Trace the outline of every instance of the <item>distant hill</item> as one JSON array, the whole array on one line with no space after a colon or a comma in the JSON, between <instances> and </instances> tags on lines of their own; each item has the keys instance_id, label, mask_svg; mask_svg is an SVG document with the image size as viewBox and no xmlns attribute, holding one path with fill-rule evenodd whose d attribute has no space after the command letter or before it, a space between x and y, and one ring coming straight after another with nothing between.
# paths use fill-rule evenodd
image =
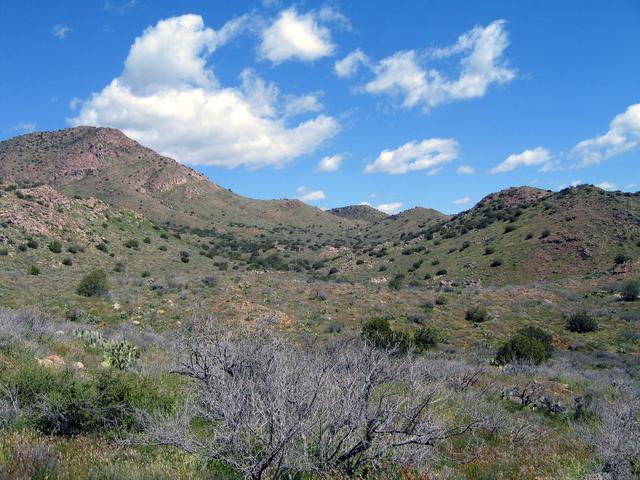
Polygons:
<instances>
[{"instance_id":1,"label":"distant hill","mask_svg":"<svg viewBox=\"0 0 640 480\"><path fill-rule=\"evenodd\" d=\"M349 205L351 206L339 207L328 210L328 212L340 217L355 220L362 220L369 223L374 223L385 219L389 216L387 214L368 205Z\"/></svg>"},{"instance_id":2,"label":"distant hill","mask_svg":"<svg viewBox=\"0 0 640 480\"><path fill-rule=\"evenodd\" d=\"M230 231L242 236L251 236L287 227L331 235L338 235L358 225L348 219L340 218L297 200L255 200L240 196L212 182L201 174L139 144L116 129L88 127L78 127L52 132L41 132L24 135L0 142L0 180L25 184L47 184L70 196L95 197L109 204L139 212L155 222L176 226Z\"/></svg>"}]
</instances>

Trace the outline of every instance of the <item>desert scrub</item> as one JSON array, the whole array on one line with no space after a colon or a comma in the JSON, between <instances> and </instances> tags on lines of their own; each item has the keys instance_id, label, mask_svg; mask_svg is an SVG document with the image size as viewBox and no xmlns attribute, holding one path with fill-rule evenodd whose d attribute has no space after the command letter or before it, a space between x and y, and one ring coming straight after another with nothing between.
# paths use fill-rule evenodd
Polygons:
<instances>
[{"instance_id":1,"label":"desert scrub","mask_svg":"<svg viewBox=\"0 0 640 480\"><path fill-rule=\"evenodd\" d=\"M520 362L525 362L539 364L551 357L553 351L552 338L550 334L537 327L530 326L525 328L518 330L515 335L502 345L496 354L495 360L498 364L503 365L507 363Z\"/></svg>"},{"instance_id":2,"label":"desert scrub","mask_svg":"<svg viewBox=\"0 0 640 480\"><path fill-rule=\"evenodd\" d=\"M411 346L411 340L408 335L403 332L399 332L392 330L388 320L384 318L375 318L368 321L363 325L361 333L362 337L376 347L381 349L390 350L399 353L407 352Z\"/></svg>"},{"instance_id":3,"label":"desert scrub","mask_svg":"<svg viewBox=\"0 0 640 480\"><path fill-rule=\"evenodd\" d=\"M424 328L417 329L414 334L413 341L416 351L420 353L428 350L437 346L438 340L438 334L433 328L427 327L422 327Z\"/></svg>"},{"instance_id":4,"label":"desert scrub","mask_svg":"<svg viewBox=\"0 0 640 480\"><path fill-rule=\"evenodd\" d=\"M586 333L594 331L598 329L598 325L596 321L592 316L587 313L583 311L584 312L577 312L570 315L566 321L565 328L570 331L576 333Z\"/></svg>"},{"instance_id":5,"label":"desert scrub","mask_svg":"<svg viewBox=\"0 0 640 480\"><path fill-rule=\"evenodd\" d=\"M491 318L489 313L486 308L478 305L473 306L466 310L465 315L465 320L475 323L479 323L487 321Z\"/></svg>"},{"instance_id":6,"label":"desert scrub","mask_svg":"<svg viewBox=\"0 0 640 480\"><path fill-rule=\"evenodd\" d=\"M631 302L637 300L640 294L640 280L631 280L624 283L622 287L620 292L621 298L624 301Z\"/></svg>"},{"instance_id":7,"label":"desert scrub","mask_svg":"<svg viewBox=\"0 0 640 480\"><path fill-rule=\"evenodd\" d=\"M77 288L77 294L88 297L103 295L108 292L109 288L106 272L101 269L95 269L83 277Z\"/></svg>"},{"instance_id":8,"label":"desert scrub","mask_svg":"<svg viewBox=\"0 0 640 480\"><path fill-rule=\"evenodd\" d=\"M139 431L141 427L137 410L170 412L175 404L175 400L169 396L160 392L157 386L149 379L133 373L114 370L104 370L80 375L77 371L66 368L46 368L35 363L30 355L15 355L12 361L12 368L0 369L0 382L15 398L20 406L20 411L14 423L18 426L28 426L46 434L69 436L90 433L110 433Z\"/></svg>"},{"instance_id":9,"label":"desert scrub","mask_svg":"<svg viewBox=\"0 0 640 480\"><path fill-rule=\"evenodd\" d=\"M62 245L60 241L56 240L54 240L48 244L48 249L53 253L61 253L62 251Z\"/></svg>"}]
</instances>

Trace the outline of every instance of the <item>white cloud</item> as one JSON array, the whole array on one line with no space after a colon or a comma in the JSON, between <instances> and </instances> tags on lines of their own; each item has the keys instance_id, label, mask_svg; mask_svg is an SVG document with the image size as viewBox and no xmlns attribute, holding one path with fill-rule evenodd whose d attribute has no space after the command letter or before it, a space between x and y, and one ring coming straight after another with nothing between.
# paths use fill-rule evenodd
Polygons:
<instances>
[{"instance_id":1,"label":"white cloud","mask_svg":"<svg viewBox=\"0 0 640 480\"><path fill-rule=\"evenodd\" d=\"M318 96L313 94L309 94L305 95L288 95L284 96L284 112L285 116L294 116L306 113L322 111L324 107L318 99Z\"/></svg>"},{"instance_id":2,"label":"white cloud","mask_svg":"<svg viewBox=\"0 0 640 480\"><path fill-rule=\"evenodd\" d=\"M29 133L33 132L36 128L36 123L34 122L19 122L8 129L9 132L14 133Z\"/></svg>"},{"instance_id":3,"label":"white cloud","mask_svg":"<svg viewBox=\"0 0 640 480\"><path fill-rule=\"evenodd\" d=\"M502 162L498 165L490 170L491 174L508 172L522 166L529 166L547 164L551 158L550 152L544 148L538 147L532 150L526 150L519 154L513 154L509 156Z\"/></svg>"},{"instance_id":4,"label":"white cloud","mask_svg":"<svg viewBox=\"0 0 640 480\"><path fill-rule=\"evenodd\" d=\"M471 175L475 173L476 172L475 168L469 165L462 165L458 167L457 172L458 174L465 175Z\"/></svg>"},{"instance_id":5,"label":"white cloud","mask_svg":"<svg viewBox=\"0 0 640 480\"><path fill-rule=\"evenodd\" d=\"M607 191L611 191L616 190L618 189L617 184L608 181L604 181L595 185L597 187Z\"/></svg>"},{"instance_id":6,"label":"white cloud","mask_svg":"<svg viewBox=\"0 0 640 480\"><path fill-rule=\"evenodd\" d=\"M604 134L600 136L580 142L572 149L571 155L580 161L579 166L586 166L600 163L601 161L624 153L640 147L640 103L628 107L625 112L619 114L611 121L609 130Z\"/></svg>"},{"instance_id":7,"label":"white cloud","mask_svg":"<svg viewBox=\"0 0 640 480\"><path fill-rule=\"evenodd\" d=\"M243 17L232 20L216 31L206 26L199 15L185 15L161 21L137 38L128 55L123 73L102 90L83 102L78 115L69 122L73 124L117 127L135 140L183 163L232 167L242 166L257 168L268 166L281 167L298 156L312 152L323 142L337 133L340 128L338 122L330 116L320 115L290 126L280 100L280 92L275 85L267 83L249 70L242 72L240 87L222 87L207 64L209 55L242 30L247 20Z\"/></svg>"},{"instance_id":8,"label":"white cloud","mask_svg":"<svg viewBox=\"0 0 640 480\"><path fill-rule=\"evenodd\" d=\"M372 206L369 202L363 201L358 204L359 205L363 206L367 206L371 207Z\"/></svg>"},{"instance_id":9,"label":"white cloud","mask_svg":"<svg viewBox=\"0 0 640 480\"><path fill-rule=\"evenodd\" d=\"M121 2L113 2L109 0L106 0L104 4L104 10L121 15L123 15L127 13L138 5L138 0L125 0Z\"/></svg>"},{"instance_id":10,"label":"white cloud","mask_svg":"<svg viewBox=\"0 0 640 480\"><path fill-rule=\"evenodd\" d=\"M412 171L426 169L433 169L442 164L452 161L457 158L458 154L459 146L458 142L452 139L434 138L417 143L415 141L407 143L394 150L383 150L375 161L365 167L365 173L384 172L392 174L400 174Z\"/></svg>"},{"instance_id":11,"label":"white cloud","mask_svg":"<svg viewBox=\"0 0 640 480\"><path fill-rule=\"evenodd\" d=\"M478 26L460 36L456 44L451 47L435 50L422 54L415 50L401 51L383 59L373 66L374 79L364 85L363 90L371 94L384 94L403 98L402 105L406 108L420 106L426 110L446 102L480 97L484 96L489 86L493 84L506 84L515 78L516 72L508 66L502 56L509 43L504 20L497 20L484 27ZM424 68L422 58L436 59L460 54L459 68L460 72L457 79L451 79L435 68Z\"/></svg>"},{"instance_id":12,"label":"white cloud","mask_svg":"<svg viewBox=\"0 0 640 480\"><path fill-rule=\"evenodd\" d=\"M299 194L298 199L304 202L314 202L326 199L325 193L321 190L312 191L308 191L305 187L302 186L297 189L298 196Z\"/></svg>"},{"instance_id":13,"label":"white cloud","mask_svg":"<svg viewBox=\"0 0 640 480\"><path fill-rule=\"evenodd\" d=\"M327 156L323 157L318 164L316 171L319 172L331 172L339 170L341 164L344 159L344 155L339 155Z\"/></svg>"},{"instance_id":14,"label":"white cloud","mask_svg":"<svg viewBox=\"0 0 640 480\"><path fill-rule=\"evenodd\" d=\"M67 37L69 33L71 33L72 29L68 26L64 24L57 24L52 27L51 31L54 36L59 39L63 39Z\"/></svg>"},{"instance_id":15,"label":"white cloud","mask_svg":"<svg viewBox=\"0 0 640 480\"><path fill-rule=\"evenodd\" d=\"M575 180L567 184L563 184L558 186L558 190L562 190L569 187L576 187L583 184L584 182L581 180Z\"/></svg>"},{"instance_id":16,"label":"white cloud","mask_svg":"<svg viewBox=\"0 0 640 480\"><path fill-rule=\"evenodd\" d=\"M427 172L427 176L434 176L439 174L443 171L443 167L437 167L432 169Z\"/></svg>"},{"instance_id":17,"label":"white cloud","mask_svg":"<svg viewBox=\"0 0 640 480\"><path fill-rule=\"evenodd\" d=\"M471 198L469 197L465 197L454 200L452 203L459 206L466 205L470 203L471 202Z\"/></svg>"},{"instance_id":18,"label":"white cloud","mask_svg":"<svg viewBox=\"0 0 640 480\"><path fill-rule=\"evenodd\" d=\"M335 62L334 67L335 72L338 77L347 78L353 76L361 65L369 65L369 60L362 50L358 48L350 53L344 58Z\"/></svg>"},{"instance_id":19,"label":"white cloud","mask_svg":"<svg viewBox=\"0 0 640 480\"><path fill-rule=\"evenodd\" d=\"M395 214L399 212L403 205L403 203L399 202L393 202L389 203L386 203L377 205L375 208L381 211L390 215L391 215Z\"/></svg>"},{"instance_id":20,"label":"white cloud","mask_svg":"<svg viewBox=\"0 0 640 480\"><path fill-rule=\"evenodd\" d=\"M335 47L331 39L331 34L328 28L322 24L323 20L329 20L313 11L305 14L299 14L293 7L281 12L275 21L262 32L262 39L259 49L260 56L276 64L282 63L283 61L295 59L305 61L313 61L333 54Z\"/></svg>"}]
</instances>

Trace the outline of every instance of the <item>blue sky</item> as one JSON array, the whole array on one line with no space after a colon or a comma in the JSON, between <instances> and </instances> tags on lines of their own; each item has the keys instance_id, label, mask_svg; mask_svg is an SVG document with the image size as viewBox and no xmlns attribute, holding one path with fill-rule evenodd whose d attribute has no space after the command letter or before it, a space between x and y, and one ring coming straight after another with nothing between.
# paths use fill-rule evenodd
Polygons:
<instances>
[{"instance_id":1,"label":"blue sky","mask_svg":"<svg viewBox=\"0 0 640 480\"><path fill-rule=\"evenodd\" d=\"M307 2L85 1L34 1L0 2L0 139L36 130L53 130L81 124L116 126L144 144L202 171L218 184L251 198L300 198L322 208L365 202L389 211L425 205L448 213L466 209L487 193L518 184L554 189L580 181L633 192L640 189L640 3L634 0L602 1L485 1Z\"/></svg>"}]
</instances>

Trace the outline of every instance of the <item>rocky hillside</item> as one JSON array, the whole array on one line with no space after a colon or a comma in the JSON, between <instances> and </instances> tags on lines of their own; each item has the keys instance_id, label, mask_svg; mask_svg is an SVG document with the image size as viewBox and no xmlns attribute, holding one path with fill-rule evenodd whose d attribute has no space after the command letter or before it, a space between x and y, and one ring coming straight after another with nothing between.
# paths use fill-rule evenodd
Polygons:
<instances>
[{"instance_id":1,"label":"rocky hillside","mask_svg":"<svg viewBox=\"0 0 640 480\"><path fill-rule=\"evenodd\" d=\"M350 205L348 206L335 208L328 210L328 212L340 217L355 220L362 220L368 223L375 223L383 220L387 218L387 214L368 205Z\"/></svg>"},{"instance_id":2,"label":"rocky hillside","mask_svg":"<svg viewBox=\"0 0 640 480\"><path fill-rule=\"evenodd\" d=\"M202 175L141 145L113 128L77 127L58 131L27 134L0 143L0 180L22 184L46 184L70 196L94 197L112 205L135 211L158 223L174 226L234 232L244 237L272 231L285 225L301 233L309 231L326 235L338 235L358 225L346 218L336 220L335 216L296 200L282 200L260 201L239 196L215 184Z\"/></svg>"}]
</instances>

